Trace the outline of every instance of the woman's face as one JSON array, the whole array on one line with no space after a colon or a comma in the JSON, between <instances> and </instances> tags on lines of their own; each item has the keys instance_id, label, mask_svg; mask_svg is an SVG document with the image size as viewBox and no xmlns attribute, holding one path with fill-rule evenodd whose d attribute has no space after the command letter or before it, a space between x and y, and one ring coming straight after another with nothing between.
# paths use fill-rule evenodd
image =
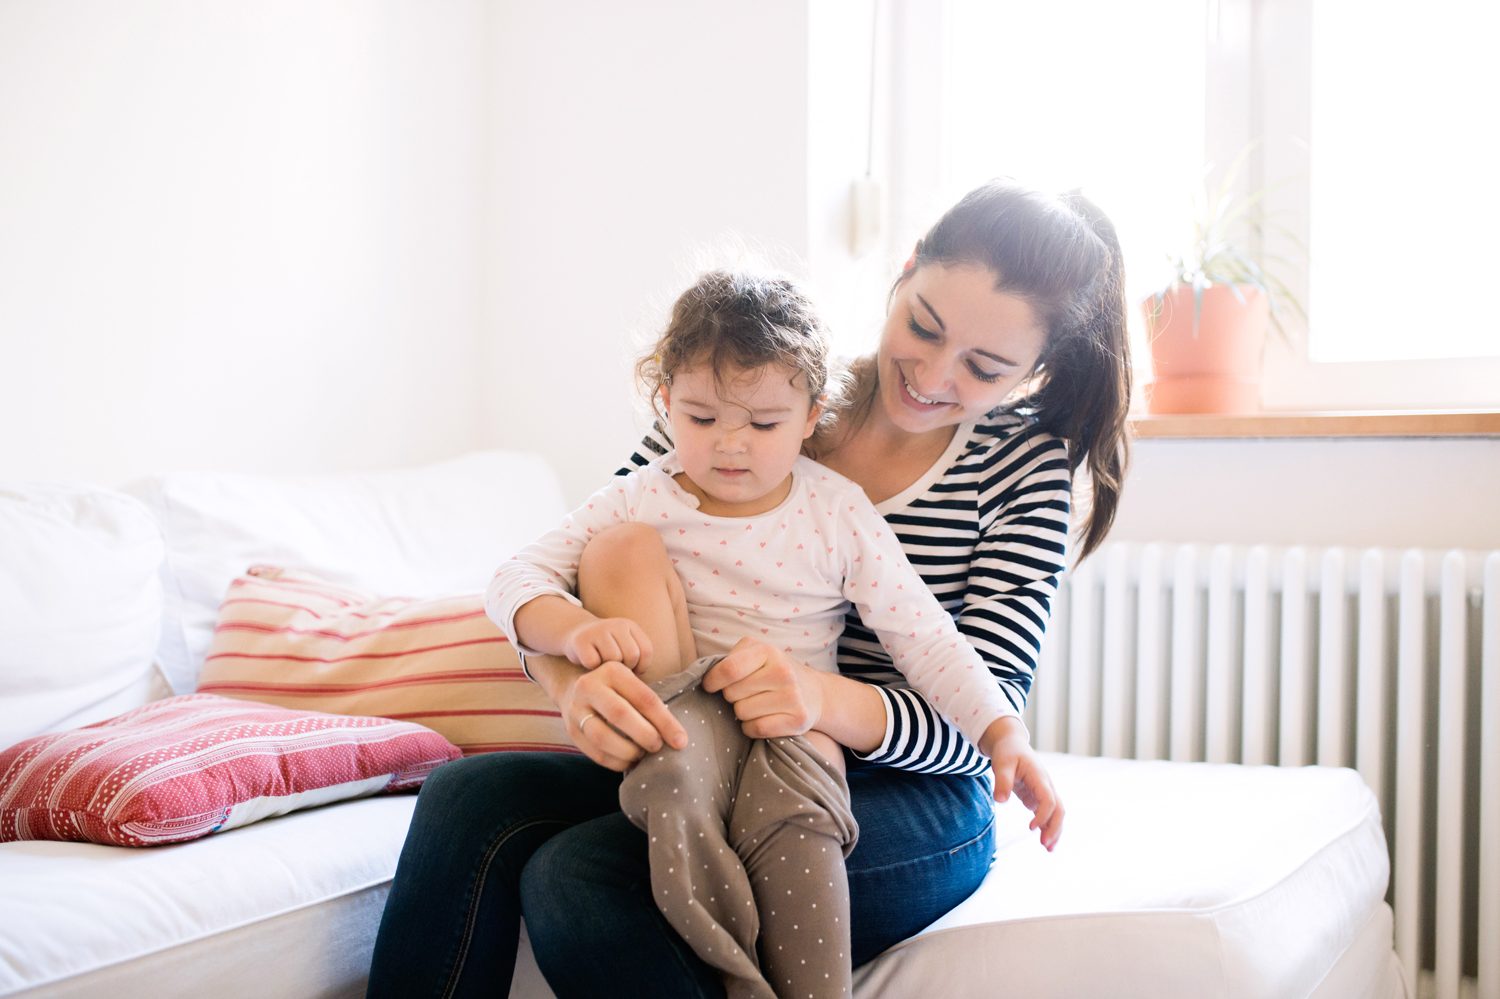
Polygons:
<instances>
[{"instance_id":1,"label":"woman's face","mask_svg":"<svg viewBox=\"0 0 1500 999\"><path fill-rule=\"evenodd\" d=\"M910 271L895 291L878 350L879 395L882 408L894 425L915 435L976 420L1003 402L1031 373L1045 344L1045 333L1031 305L1020 297L995 289L996 275L984 265L927 264Z\"/></svg>"}]
</instances>

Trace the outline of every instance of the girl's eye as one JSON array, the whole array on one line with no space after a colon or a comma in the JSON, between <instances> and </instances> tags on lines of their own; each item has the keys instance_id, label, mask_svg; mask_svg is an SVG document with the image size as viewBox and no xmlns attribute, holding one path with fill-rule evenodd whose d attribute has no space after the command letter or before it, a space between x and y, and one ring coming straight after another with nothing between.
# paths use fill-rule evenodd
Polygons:
<instances>
[{"instance_id":1,"label":"girl's eye","mask_svg":"<svg viewBox=\"0 0 1500 999\"><path fill-rule=\"evenodd\" d=\"M692 424L698 426L708 426L714 424L714 419L694 416L689 416L689 419Z\"/></svg>"},{"instance_id":2,"label":"girl's eye","mask_svg":"<svg viewBox=\"0 0 1500 999\"><path fill-rule=\"evenodd\" d=\"M975 377L984 382L991 383L998 381L1002 376L1000 373L990 373L985 371L972 362L968 362L968 366L971 372Z\"/></svg>"},{"instance_id":3,"label":"girl's eye","mask_svg":"<svg viewBox=\"0 0 1500 999\"><path fill-rule=\"evenodd\" d=\"M775 429L780 424L776 423L752 423L753 428L759 431L770 431Z\"/></svg>"}]
</instances>

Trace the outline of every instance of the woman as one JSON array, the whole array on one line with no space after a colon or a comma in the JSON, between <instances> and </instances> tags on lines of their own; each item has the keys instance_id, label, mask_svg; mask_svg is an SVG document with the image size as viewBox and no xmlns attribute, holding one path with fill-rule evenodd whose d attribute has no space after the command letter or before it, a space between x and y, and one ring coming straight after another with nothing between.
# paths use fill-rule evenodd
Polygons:
<instances>
[{"instance_id":1,"label":"woman","mask_svg":"<svg viewBox=\"0 0 1500 999\"><path fill-rule=\"evenodd\" d=\"M1072 470L1086 462L1094 494L1083 535L1083 556L1099 545L1113 520L1126 456L1124 421L1130 392L1122 268L1117 238L1108 220L1080 195L1054 197L994 182L966 195L925 235L895 284L876 355L855 364L851 401L831 433L813 440L813 455L862 487L896 531L911 561L987 662L996 682L1019 709L1025 702L1066 549ZM515 753L475 757L441 768L423 788L376 942L370 995L502 995L510 980L523 913L539 966L557 995L723 995L720 980L672 931L651 898L645 836L618 810L619 774L646 753L685 741L683 729L640 679L618 662L587 671L562 659L531 659L532 674L558 706L574 741L587 757ZM820 674L760 643L744 642L705 677L704 689L722 691L749 737L772 738L819 729L848 748L851 807L862 836L847 860L855 967L930 923L977 889L993 856L993 812L984 759L918 695L907 688L853 610L840 641L839 674Z\"/></svg>"}]
</instances>

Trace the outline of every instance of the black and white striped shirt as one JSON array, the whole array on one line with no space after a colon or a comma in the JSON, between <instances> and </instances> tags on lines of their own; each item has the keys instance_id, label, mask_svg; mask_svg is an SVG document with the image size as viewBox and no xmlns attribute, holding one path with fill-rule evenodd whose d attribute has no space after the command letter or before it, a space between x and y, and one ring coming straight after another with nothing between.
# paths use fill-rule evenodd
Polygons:
<instances>
[{"instance_id":1,"label":"black and white striped shirt","mask_svg":"<svg viewBox=\"0 0 1500 999\"><path fill-rule=\"evenodd\" d=\"M1070 513L1070 476L1065 443L1018 415L1006 414L960 426L944 456L912 487L876 506L896 533L910 561L986 662L1005 695L1019 710L1023 709L1034 677L1041 642L1064 565ZM859 759L917 772L981 774L989 762L918 693L910 688L852 606L839 645L838 666L842 674L875 685L887 704L887 728L881 745ZM620 474L646 463L670 449L671 443L659 426L645 438Z\"/></svg>"}]
</instances>

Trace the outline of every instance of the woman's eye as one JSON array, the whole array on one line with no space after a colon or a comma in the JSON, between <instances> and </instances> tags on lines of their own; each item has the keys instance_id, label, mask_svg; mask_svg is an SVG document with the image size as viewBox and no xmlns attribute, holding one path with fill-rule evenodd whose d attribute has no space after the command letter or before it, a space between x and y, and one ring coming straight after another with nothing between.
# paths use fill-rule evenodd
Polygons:
<instances>
[{"instance_id":1,"label":"woman's eye","mask_svg":"<svg viewBox=\"0 0 1500 999\"><path fill-rule=\"evenodd\" d=\"M694 416L689 416L689 419L692 424L698 426L708 426L714 424L714 419Z\"/></svg>"},{"instance_id":2,"label":"woman's eye","mask_svg":"<svg viewBox=\"0 0 1500 999\"><path fill-rule=\"evenodd\" d=\"M752 423L753 428L759 431L770 431L775 429L780 424L776 423Z\"/></svg>"},{"instance_id":3,"label":"woman's eye","mask_svg":"<svg viewBox=\"0 0 1500 999\"><path fill-rule=\"evenodd\" d=\"M937 339L937 335L918 324L914 318L909 318L907 324L912 333L916 335L919 339L931 341Z\"/></svg>"},{"instance_id":4,"label":"woman's eye","mask_svg":"<svg viewBox=\"0 0 1500 999\"><path fill-rule=\"evenodd\" d=\"M990 373L985 371L970 361L967 365L975 377L984 382L990 383L998 381L1003 375L999 373Z\"/></svg>"}]
</instances>

